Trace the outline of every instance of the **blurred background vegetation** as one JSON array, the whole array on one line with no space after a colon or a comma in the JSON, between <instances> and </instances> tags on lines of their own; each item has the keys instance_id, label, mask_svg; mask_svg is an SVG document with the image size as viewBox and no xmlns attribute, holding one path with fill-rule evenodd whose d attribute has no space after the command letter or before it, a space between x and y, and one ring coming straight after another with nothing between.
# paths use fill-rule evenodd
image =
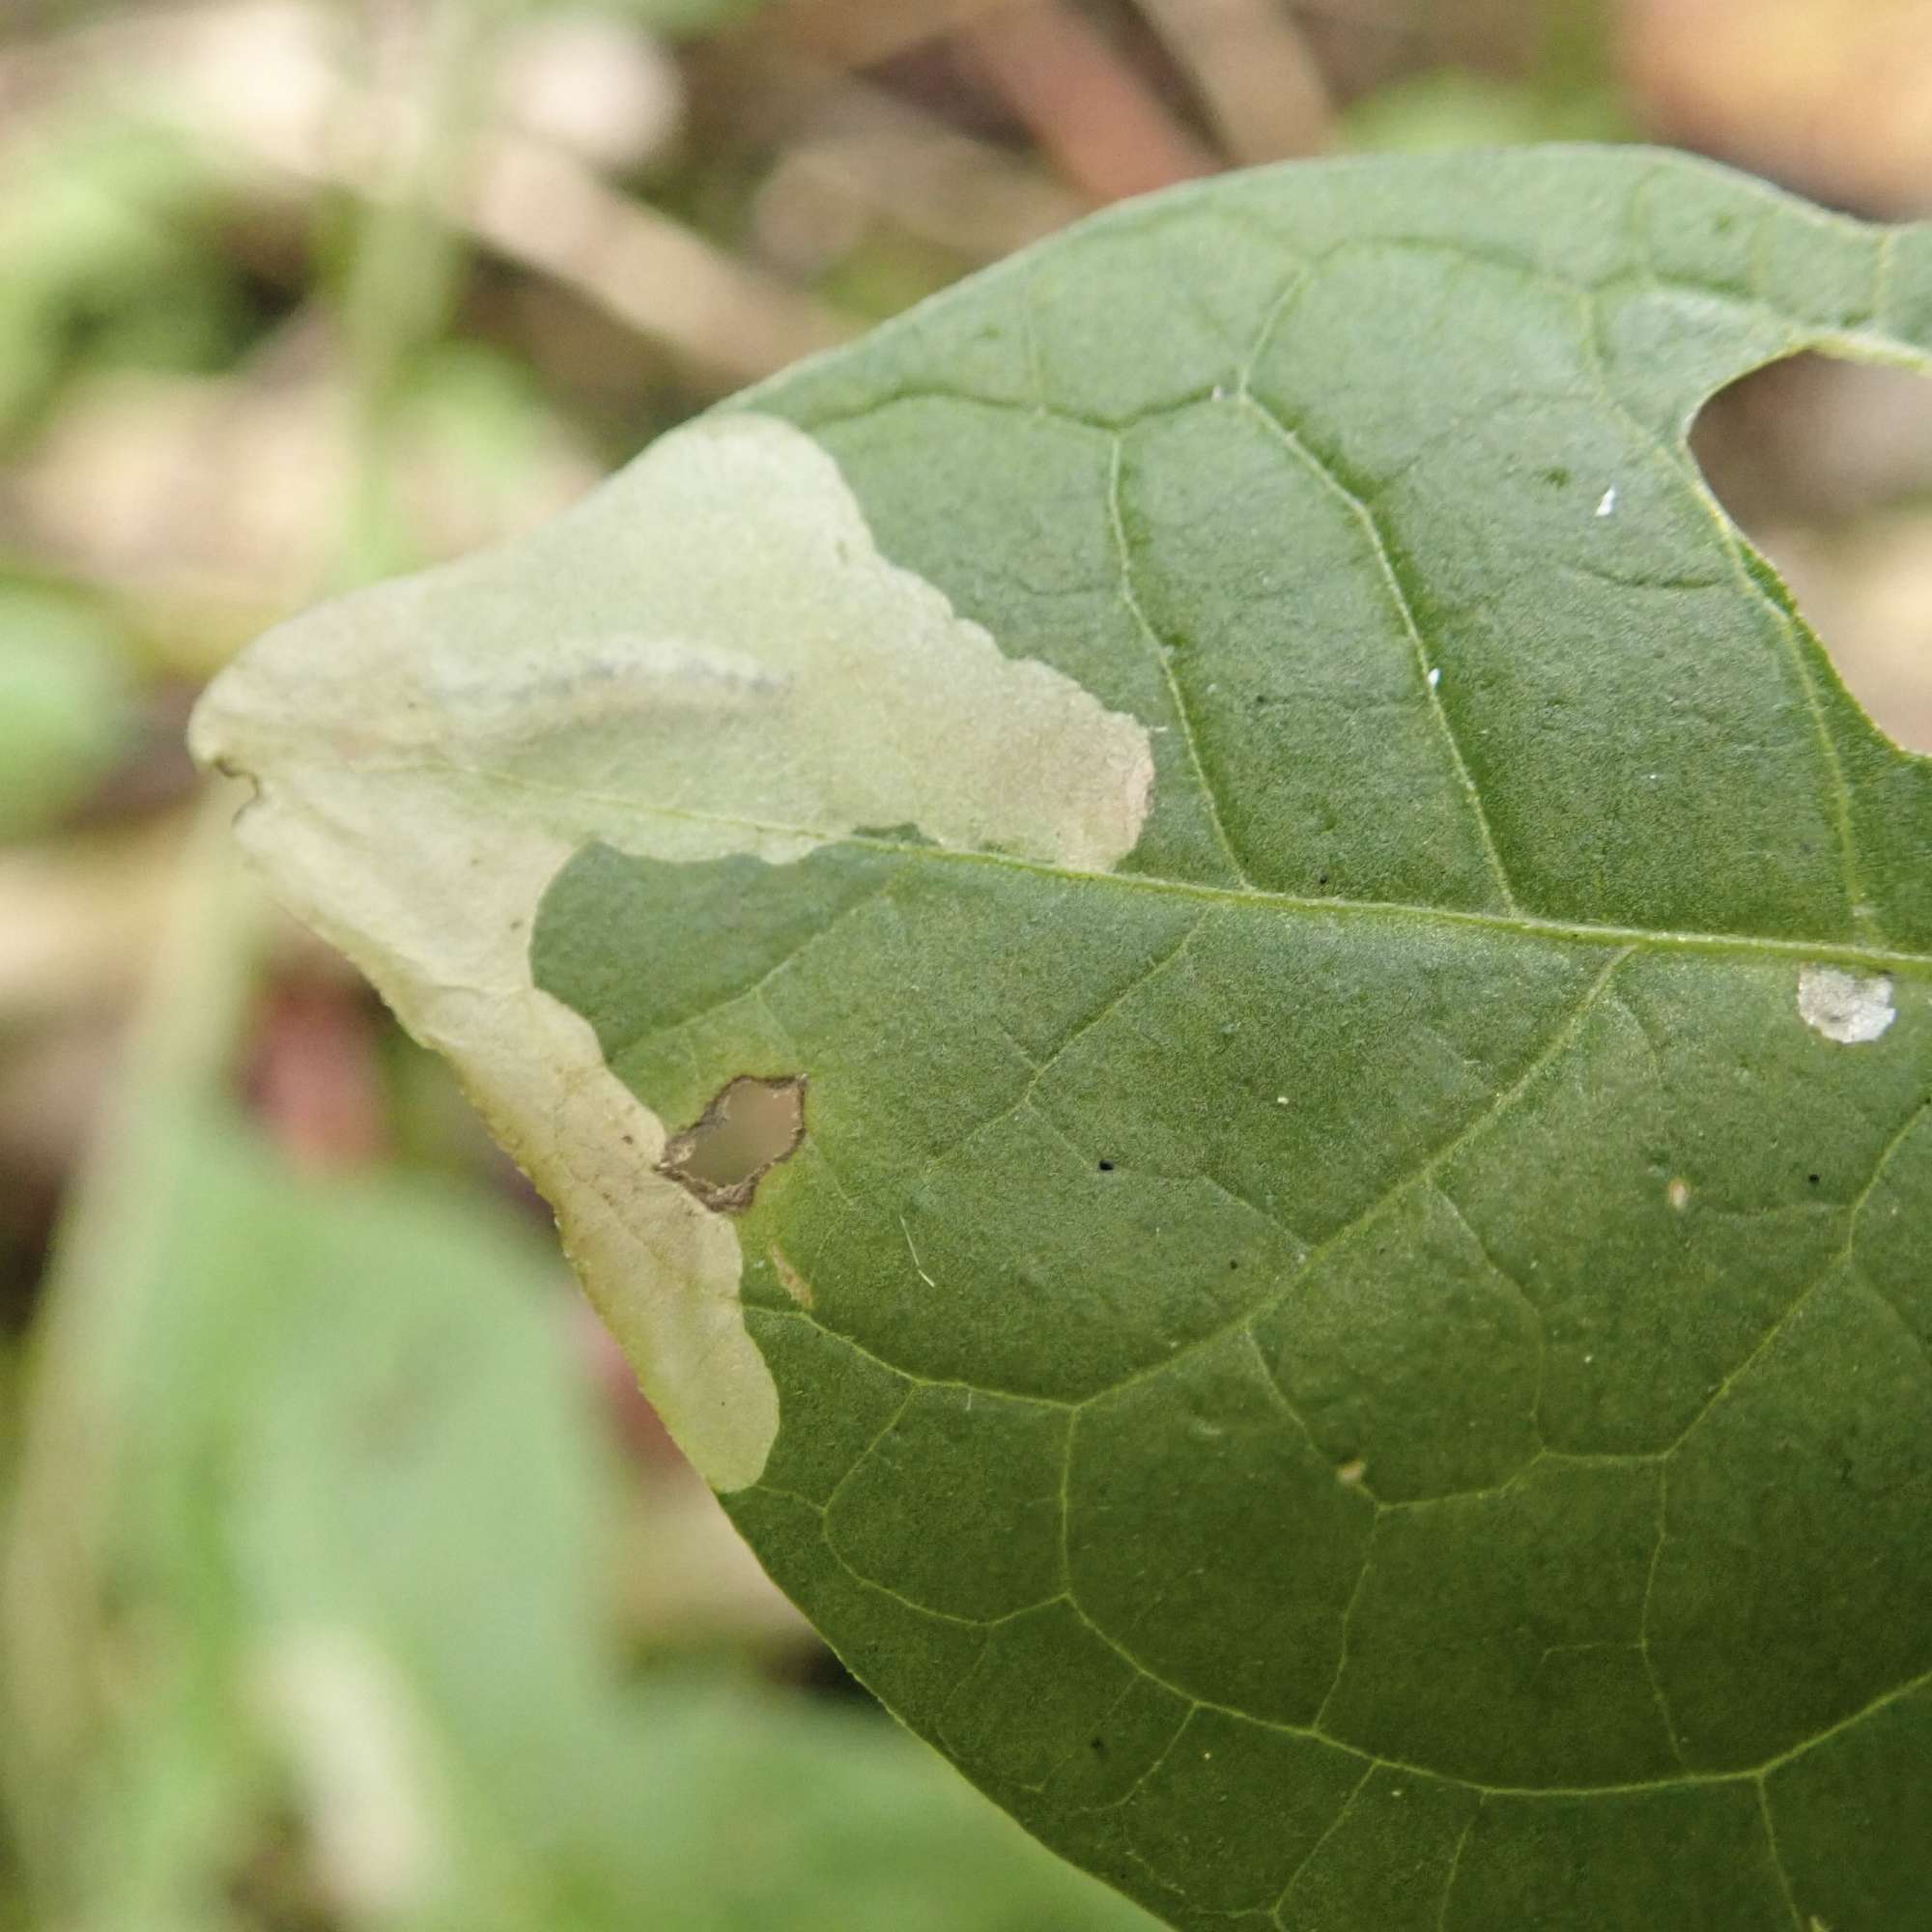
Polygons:
<instances>
[{"instance_id":1,"label":"blurred background vegetation","mask_svg":"<svg viewBox=\"0 0 1932 1932\"><path fill-rule=\"evenodd\" d=\"M1865 214L1932 211L1932 6L1925 0L10 0L0 22L0 1925L81 1932L1104 1932L1147 1921L1039 1853L866 1700L766 1582L665 1438L563 1272L539 1204L487 1144L442 1070L402 1037L343 965L285 923L235 873L222 831L235 800L200 787L180 742L195 691L251 634L326 590L454 554L545 518L667 426L1111 200L1217 169L1323 152L1577 138L1674 140ZM1873 713L1902 741L1932 748L1932 384L1804 359L1742 384L1707 412L1698 446L1716 487L1787 571Z\"/></svg>"}]
</instances>

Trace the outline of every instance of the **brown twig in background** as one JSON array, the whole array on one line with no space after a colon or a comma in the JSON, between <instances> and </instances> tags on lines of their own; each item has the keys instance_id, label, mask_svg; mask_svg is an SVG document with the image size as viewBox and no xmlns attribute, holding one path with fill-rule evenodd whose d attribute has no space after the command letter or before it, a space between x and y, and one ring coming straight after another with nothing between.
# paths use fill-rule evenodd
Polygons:
<instances>
[{"instance_id":1,"label":"brown twig in background","mask_svg":"<svg viewBox=\"0 0 1932 1932\"><path fill-rule=\"evenodd\" d=\"M1276 0L1140 0L1141 10L1195 85L1227 156L1237 163L1252 164L1321 152L1333 140L1334 115L1325 80L1300 31Z\"/></svg>"},{"instance_id":2,"label":"brown twig in background","mask_svg":"<svg viewBox=\"0 0 1932 1932\"><path fill-rule=\"evenodd\" d=\"M874 86L852 80L826 97L795 145L782 156L760 196L761 209L802 209L798 219L823 232L838 232L843 215L882 216L913 236L938 243L975 261L992 261L1073 221L1093 204L1026 159L954 129L935 117Z\"/></svg>"},{"instance_id":3,"label":"brown twig in background","mask_svg":"<svg viewBox=\"0 0 1932 1932\"><path fill-rule=\"evenodd\" d=\"M1062 0L1041 0L1041 4L1011 7L968 25L959 36L980 69L1067 181L1097 201L1112 201L1217 172L1217 159L1181 127L1096 28Z\"/></svg>"},{"instance_id":4,"label":"brown twig in background","mask_svg":"<svg viewBox=\"0 0 1932 1932\"><path fill-rule=\"evenodd\" d=\"M716 151L750 150L797 140L828 96L844 93L858 75L949 37L989 12L1013 5L1015 0L769 0L743 20L682 55L688 115L701 141Z\"/></svg>"},{"instance_id":5,"label":"brown twig in background","mask_svg":"<svg viewBox=\"0 0 1932 1932\"><path fill-rule=\"evenodd\" d=\"M737 28L720 35L704 52L704 60L749 73L764 72L830 84L853 72L877 66L924 43L961 30L992 13L1010 10L1015 0L775 0Z\"/></svg>"},{"instance_id":6,"label":"brown twig in background","mask_svg":"<svg viewBox=\"0 0 1932 1932\"><path fill-rule=\"evenodd\" d=\"M709 242L691 228L612 189L574 156L537 142L507 137L491 144L475 169L471 188L452 213L481 240L510 259L546 272L611 315L666 344L695 365L738 383L768 375L809 354L850 338L859 327L804 292L762 272Z\"/></svg>"}]
</instances>

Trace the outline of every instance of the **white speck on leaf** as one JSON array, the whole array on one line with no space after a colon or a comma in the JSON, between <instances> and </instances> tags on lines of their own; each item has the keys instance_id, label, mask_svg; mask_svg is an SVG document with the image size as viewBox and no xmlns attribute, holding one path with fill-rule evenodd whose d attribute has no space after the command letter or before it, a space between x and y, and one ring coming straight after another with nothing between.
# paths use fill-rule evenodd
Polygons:
<instances>
[{"instance_id":1,"label":"white speck on leaf","mask_svg":"<svg viewBox=\"0 0 1932 1932\"><path fill-rule=\"evenodd\" d=\"M1688 1208L1690 1197L1690 1190L1687 1182L1680 1178L1673 1178L1669 1182L1666 1189L1666 1196L1669 1206L1680 1213Z\"/></svg>"},{"instance_id":2,"label":"white speck on leaf","mask_svg":"<svg viewBox=\"0 0 1932 1932\"><path fill-rule=\"evenodd\" d=\"M905 1218L901 1213L900 1218L902 1231L915 1271L927 1287L936 1289L937 1284L922 1264Z\"/></svg>"},{"instance_id":3,"label":"white speck on leaf","mask_svg":"<svg viewBox=\"0 0 1932 1932\"><path fill-rule=\"evenodd\" d=\"M1443 675L1440 667L1432 667L1428 674L1428 681L1431 689L1434 690L1439 687Z\"/></svg>"},{"instance_id":4,"label":"white speck on leaf","mask_svg":"<svg viewBox=\"0 0 1932 1932\"><path fill-rule=\"evenodd\" d=\"M1814 1032L1840 1044L1857 1044L1874 1042L1888 1031L1897 1014L1892 1004L1893 982L1889 975L1861 976L1838 967L1806 964L1800 969L1797 999L1800 1015Z\"/></svg>"},{"instance_id":5,"label":"white speck on leaf","mask_svg":"<svg viewBox=\"0 0 1932 1932\"><path fill-rule=\"evenodd\" d=\"M1597 507L1595 514L1600 519L1607 518L1613 514L1617 506L1618 497L1617 487L1613 485L1605 491Z\"/></svg>"}]
</instances>

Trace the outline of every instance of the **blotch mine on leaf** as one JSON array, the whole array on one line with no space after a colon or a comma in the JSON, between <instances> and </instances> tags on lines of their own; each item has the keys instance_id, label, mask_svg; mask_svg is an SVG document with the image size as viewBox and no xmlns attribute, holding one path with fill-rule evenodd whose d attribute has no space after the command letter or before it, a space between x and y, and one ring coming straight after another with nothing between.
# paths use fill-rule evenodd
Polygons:
<instances>
[{"instance_id":1,"label":"blotch mine on leaf","mask_svg":"<svg viewBox=\"0 0 1932 1932\"><path fill-rule=\"evenodd\" d=\"M718 1179L704 1200L658 1117L612 1073L589 1023L532 982L528 938L542 895L574 852L593 841L662 862L696 862L745 854L781 865L867 826L910 825L941 846L1001 849L1071 868L1107 871L1134 846L1149 810L1153 766L1147 730L1043 663L1010 658L931 584L885 559L835 461L810 437L777 419L736 412L667 435L568 514L511 546L342 599L268 635L212 685L190 733L199 759L249 777L257 790L239 834L278 897L360 965L415 1037L445 1054L505 1145L554 1206L569 1255L673 1436L715 1488L754 1483L778 1431L778 1390L744 1322L732 1189L756 1176Z\"/></svg>"},{"instance_id":2,"label":"blotch mine on leaf","mask_svg":"<svg viewBox=\"0 0 1932 1932\"><path fill-rule=\"evenodd\" d=\"M1806 964L1799 971L1798 1009L1805 1023L1824 1037L1844 1044L1869 1043L1883 1037L1896 1016L1892 1002L1893 982L1887 975L1861 976L1837 967Z\"/></svg>"}]
</instances>

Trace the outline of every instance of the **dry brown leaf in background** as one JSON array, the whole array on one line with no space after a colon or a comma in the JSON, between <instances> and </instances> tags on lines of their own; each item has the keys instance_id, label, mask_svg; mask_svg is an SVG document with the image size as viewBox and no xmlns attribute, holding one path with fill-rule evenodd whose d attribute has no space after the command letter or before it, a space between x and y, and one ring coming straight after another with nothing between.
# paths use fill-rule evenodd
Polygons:
<instances>
[{"instance_id":1,"label":"dry brown leaf in background","mask_svg":"<svg viewBox=\"0 0 1932 1932\"><path fill-rule=\"evenodd\" d=\"M1141 0L1141 7L1178 63L1190 75L1229 159L1237 164L1256 164L1321 152L1331 143L1336 129L1325 78L1294 18L1274 0Z\"/></svg>"},{"instance_id":2,"label":"dry brown leaf in background","mask_svg":"<svg viewBox=\"0 0 1932 1932\"><path fill-rule=\"evenodd\" d=\"M1094 204L1024 157L967 134L877 87L855 81L825 91L760 190L754 216L761 254L798 270L820 268L877 217L976 262L991 262L1070 223Z\"/></svg>"},{"instance_id":3,"label":"dry brown leaf in background","mask_svg":"<svg viewBox=\"0 0 1932 1932\"><path fill-rule=\"evenodd\" d=\"M1820 195L1877 213L1909 213L1932 208L1932 0L1619 0L1621 59L1637 105L1661 133Z\"/></svg>"},{"instance_id":4,"label":"dry brown leaf in background","mask_svg":"<svg viewBox=\"0 0 1932 1932\"><path fill-rule=\"evenodd\" d=\"M1932 382L1912 371L1809 353L1769 365L1723 391L1707 406L1693 432L1693 450L1719 497L1747 531L1774 526L1843 523L1932 492Z\"/></svg>"},{"instance_id":5,"label":"dry brown leaf in background","mask_svg":"<svg viewBox=\"0 0 1932 1932\"><path fill-rule=\"evenodd\" d=\"M723 84L750 83L755 91L781 73L807 87L835 85L847 74L878 66L1015 4L1015 0L769 0L703 51L699 66Z\"/></svg>"},{"instance_id":6,"label":"dry brown leaf in background","mask_svg":"<svg viewBox=\"0 0 1932 1932\"><path fill-rule=\"evenodd\" d=\"M1875 722L1898 743L1910 749L1932 753L1932 513L1915 512L1880 519L1836 538L1811 530L1770 530L1763 538L1805 613L1827 642L1835 665Z\"/></svg>"},{"instance_id":7,"label":"dry brown leaf in background","mask_svg":"<svg viewBox=\"0 0 1932 1932\"><path fill-rule=\"evenodd\" d=\"M119 1008L133 993L148 967L172 895L174 870L185 835L185 824L177 817L121 826L31 846L0 849L0 1036L23 1033L35 1024Z\"/></svg>"},{"instance_id":8,"label":"dry brown leaf in background","mask_svg":"<svg viewBox=\"0 0 1932 1932\"><path fill-rule=\"evenodd\" d=\"M1932 751L1932 516L1911 505L1932 498L1932 384L1914 372L1809 354L1769 365L1726 389L1707 406L1693 431L1693 451L1711 485L1731 515L1785 577L1849 686L1880 726L1910 748Z\"/></svg>"}]
</instances>

